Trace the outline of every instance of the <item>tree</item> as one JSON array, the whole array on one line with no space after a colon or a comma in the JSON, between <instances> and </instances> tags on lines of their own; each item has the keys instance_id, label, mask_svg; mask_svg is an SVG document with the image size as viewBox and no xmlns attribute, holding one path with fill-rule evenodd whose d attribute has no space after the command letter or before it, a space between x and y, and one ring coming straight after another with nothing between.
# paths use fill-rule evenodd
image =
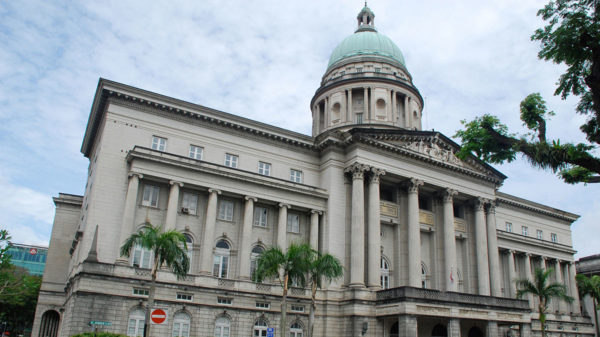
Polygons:
<instances>
[{"instance_id":1,"label":"tree","mask_svg":"<svg viewBox=\"0 0 600 337\"><path fill-rule=\"evenodd\" d=\"M327 253L325 255L312 249L308 273L311 286L311 305L309 317L309 332L308 337L312 337L314 329L314 317L316 309L316 296L317 288L321 288L323 280L324 279L330 282L343 276L343 268L341 262L334 256Z\"/></svg>"},{"instance_id":2,"label":"tree","mask_svg":"<svg viewBox=\"0 0 600 337\"><path fill-rule=\"evenodd\" d=\"M14 333L23 331L32 326L42 277L29 274L26 269L12 265L3 269L0 273L0 285L2 289L0 292L0 321L9 323L8 329Z\"/></svg>"},{"instance_id":3,"label":"tree","mask_svg":"<svg viewBox=\"0 0 600 337\"><path fill-rule=\"evenodd\" d=\"M9 241L11 237L6 229L0 229L0 269L7 268L10 264L10 256L7 252L10 247Z\"/></svg>"},{"instance_id":4,"label":"tree","mask_svg":"<svg viewBox=\"0 0 600 337\"><path fill-rule=\"evenodd\" d=\"M591 297L593 302L594 314L596 331L596 335L600 337L600 328L598 325L598 319L597 310L600 310L600 276L596 275L588 278L588 277L582 274L578 274L576 277L579 292L582 298L587 295Z\"/></svg>"},{"instance_id":5,"label":"tree","mask_svg":"<svg viewBox=\"0 0 600 337\"><path fill-rule=\"evenodd\" d=\"M516 281L518 289L517 294L517 298L521 298L527 294L531 294L537 297L539 302L538 306L539 318L541 325L542 337L546 337L546 328L545 326L547 309L552 299L561 299L571 303L574 299L567 295L566 285L557 283L550 283L549 276L555 271L551 268L544 270L536 267L533 280L525 279L520 279Z\"/></svg>"},{"instance_id":6,"label":"tree","mask_svg":"<svg viewBox=\"0 0 600 337\"><path fill-rule=\"evenodd\" d=\"M258 259L256 271L254 272L253 279L257 282L261 282L267 278L276 277L282 287L283 291L281 306L280 335L286 336L287 295L290 283L302 286L306 285L306 275L309 269L310 261L310 257L312 250L308 244L291 244L285 253L278 247L272 247L264 251Z\"/></svg>"},{"instance_id":7,"label":"tree","mask_svg":"<svg viewBox=\"0 0 600 337\"><path fill-rule=\"evenodd\" d=\"M156 278L158 270L164 266L171 269L178 279L184 278L187 274L189 267L189 259L187 255L187 248L185 238L183 234L175 230L171 230L163 232L162 227L153 225L147 222L144 227L138 232L131 235L122 246L120 253L123 256L129 257L131 252L134 247L139 246L145 249L152 251L154 259L151 270L151 285L149 290L148 303L148 307L145 314L144 337L150 336L150 329L151 325L149 324L150 312L154 305L155 289Z\"/></svg>"},{"instance_id":8,"label":"tree","mask_svg":"<svg viewBox=\"0 0 600 337\"><path fill-rule=\"evenodd\" d=\"M539 58L568 66L566 72L560 76L555 93L565 99L572 94L581 98L575 112L588 116L587 120L580 128L590 144L561 143L559 139L550 141L546 139L546 120L554 114L547 109L544 101L539 93L530 94L521 103L520 110L522 123L530 130L529 134L520 135L509 133L507 128L497 117L487 114L472 121L462 120L465 130L460 130L453 136L461 139L462 149L456 154L463 159L473 154L486 162L495 163L512 162L518 153L522 154L533 166L557 173L566 183L600 183L600 158L593 153L593 149L600 143L600 2L596 0L553 0L536 14L549 23L544 27L536 30L530 39L541 42L541 49L538 54Z\"/></svg>"}]
</instances>

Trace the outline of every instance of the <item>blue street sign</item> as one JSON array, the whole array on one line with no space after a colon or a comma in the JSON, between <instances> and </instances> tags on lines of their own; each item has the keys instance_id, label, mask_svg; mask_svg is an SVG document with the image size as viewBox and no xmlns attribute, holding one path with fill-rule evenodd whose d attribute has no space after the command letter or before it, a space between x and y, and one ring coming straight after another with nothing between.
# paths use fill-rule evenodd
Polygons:
<instances>
[{"instance_id":1,"label":"blue street sign","mask_svg":"<svg viewBox=\"0 0 600 337\"><path fill-rule=\"evenodd\" d=\"M90 321L89 325L98 325L107 326L111 326L112 324L111 322L101 321Z\"/></svg>"},{"instance_id":2,"label":"blue street sign","mask_svg":"<svg viewBox=\"0 0 600 337\"><path fill-rule=\"evenodd\" d=\"M274 337L274 328L267 328L267 337Z\"/></svg>"}]
</instances>

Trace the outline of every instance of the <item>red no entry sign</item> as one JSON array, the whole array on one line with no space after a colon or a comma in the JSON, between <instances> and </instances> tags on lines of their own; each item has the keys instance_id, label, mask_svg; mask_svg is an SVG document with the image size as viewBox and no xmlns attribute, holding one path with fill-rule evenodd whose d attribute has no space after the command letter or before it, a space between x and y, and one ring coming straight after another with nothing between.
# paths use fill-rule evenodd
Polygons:
<instances>
[{"instance_id":1,"label":"red no entry sign","mask_svg":"<svg viewBox=\"0 0 600 337\"><path fill-rule=\"evenodd\" d=\"M165 322L167 317L167 316L164 310L162 309L153 309L150 316L153 324L161 324Z\"/></svg>"},{"instance_id":2,"label":"red no entry sign","mask_svg":"<svg viewBox=\"0 0 600 337\"><path fill-rule=\"evenodd\" d=\"M37 253L37 249L35 248L31 248L29 251L30 254L32 255L36 255Z\"/></svg>"}]
</instances>

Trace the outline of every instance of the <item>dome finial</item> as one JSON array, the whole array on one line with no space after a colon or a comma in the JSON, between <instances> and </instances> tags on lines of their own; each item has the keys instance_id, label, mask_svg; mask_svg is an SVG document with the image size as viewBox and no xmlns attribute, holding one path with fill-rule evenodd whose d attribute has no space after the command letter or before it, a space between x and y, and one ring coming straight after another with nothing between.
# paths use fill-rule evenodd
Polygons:
<instances>
[{"instance_id":1,"label":"dome finial","mask_svg":"<svg viewBox=\"0 0 600 337\"><path fill-rule=\"evenodd\" d=\"M367 1L365 1L365 5L359 13L357 17L358 22L358 26L356 32L369 30L370 31L376 31L375 27L374 26L374 19L375 15L374 14L367 5Z\"/></svg>"}]
</instances>

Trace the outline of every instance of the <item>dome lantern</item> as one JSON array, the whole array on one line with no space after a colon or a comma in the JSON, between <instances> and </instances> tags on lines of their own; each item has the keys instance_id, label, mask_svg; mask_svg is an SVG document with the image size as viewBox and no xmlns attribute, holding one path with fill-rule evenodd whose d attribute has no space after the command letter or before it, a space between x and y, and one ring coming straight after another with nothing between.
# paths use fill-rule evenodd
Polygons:
<instances>
[{"instance_id":1,"label":"dome lantern","mask_svg":"<svg viewBox=\"0 0 600 337\"><path fill-rule=\"evenodd\" d=\"M375 15L367 5L367 3L365 0L365 5L362 9L357 16L358 26L356 32L361 31L376 31L375 27L374 26L374 21Z\"/></svg>"}]
</instances>

